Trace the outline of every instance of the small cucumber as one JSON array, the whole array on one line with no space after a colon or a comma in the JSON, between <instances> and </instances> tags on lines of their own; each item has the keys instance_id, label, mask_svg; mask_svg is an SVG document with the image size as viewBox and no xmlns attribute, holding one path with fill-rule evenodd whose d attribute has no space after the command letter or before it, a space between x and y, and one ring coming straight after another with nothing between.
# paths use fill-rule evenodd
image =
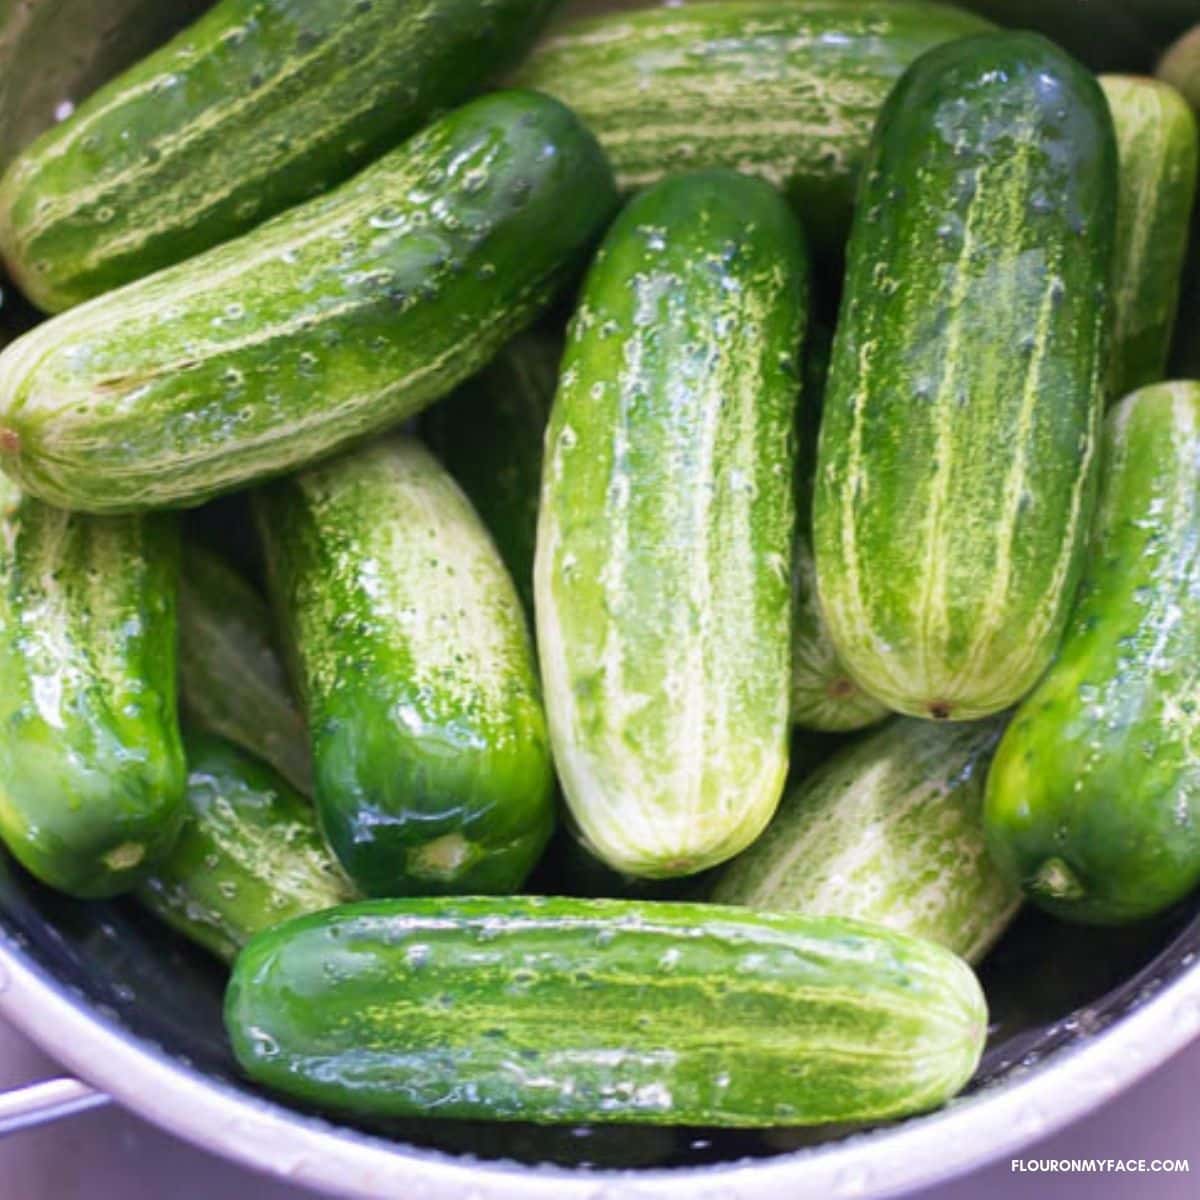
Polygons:
<instances>
[{"instance_id":1,"label":"small cucumber","mask_svg":"<svg viewBox=\"0 0 1200 1200\"><path fill-rule=\"evenodd\" d=\"M316 802L323 831L352 880L367 894L407 895L443 892L508 892L519 887L546 843L553 825L553 773L530 640L517 594L485 529L458 486L419 443L397 436L275 484L255 497L274 601L305 698L312 743Z\"/></svg>"},{"instance_id":2,"label":"small cucumber","mask_svg":"<svg viewBox=\"0 0 1200 1200\"><path fill-rule=\"evenodd\" d=\"M556 762L567 802L591 850L623 874L656 877L696 873L739 852L762 830L778 802L786 773L790 674L790 573L794 516L794 412L799 392L797 360L806 322L808 268L803 232L778 193L761 181L718 169L674 177L636 196L611 228L584 285L570 333L547 435L535 572L539 650Z\"/></svg>"},{"instance_id":3,"label":"small cucumber","mask_svg":"<svg viewBox=\"0 0 1200 1200\"><path fill-rule=\"evenodd\" d=\"M275 214L328 190L420 128L437 110L463 102L521 55L558 0L222 0L193 26L97 92L66 120L49 130L12 163L0 184L0 243L9 272L29 297L46 311L60 311L238 237Z\"/></svg>"},{"instance_id":4,"label":"small cucumber","mask_svg":"<svg viewBox=\"0 0 1200 1200\"><path fill-rule=\"evenodd\" d=\"M277 649L274 622L266 601L232 568L210 551L191 543L184 551L179 603L180 644L179 657L180 694L183 710L191 723L226 738L273 766L290 784L308 796L312 791L311 754L307 729Z\"/></svg>"},{"instance_id":5,"label":"small cucumber","mask_svg":"<svg viewBox=\"0 0 1200 1200\"><path fill-rule=\"evenodd\" d=\"M1003 877L989 859L984 842L982 810L987 768L1005 724L1002 719L951 725L901 718L847 747L789 791L764 835L722 872L711 895L714 902L766 910L852 918L875 923L938 943L973 963L981 959L1008 926L1020 903L1020 890Z\"/></svg>"},{"instance_id":6,"label":"small cucumber","mask_svg":"<svg viewBox=\"0 0 1200 1200\"><path fill-rule=\"evenodd\" d=\"M178 553L176 522L168 515L101 519L62 512L18 494L12 484L0 479L0 835L16 858L41 881L83 898L107 897L132 888L171 848L183 819L184 763L176 716L176 580Z\"/></svg>"},{"instance_id":7,"label":"small cucumber","mask_svg":"<svg viewBox=\"0 0 1200 1200\"><path fill-rule=\"evenodd\" d=\"M340 905L357 895L320 836L312 806L270 768L221 738L189 731L185 738L188 772L186 794L187 815L176 845L138 890L138 899L153 913L183 935L229 962L253 935L293 917Z\"/></svg>"},{"instance_id":8,"label":"small cucumber","mask_svg":"<svg viewBox=\"0 0 1200 1200\"><path fill-rule=\"evenodd\" d=\"M521 898L366 902L298 919L254 939L237 959L226 997L225 1020L239 1062L253 1080L306 1102L348 1112L561 1123L596 1122L764 1126L887 1118L934 1108L959 1091L975 1069L986 1033L985 999L969 967L941 947L863 923L686 903Z\"/></svg>"},{"instance_id":9,"label":"small cucumber","mask_svg":"<svg viewBox=\"0 0 1200 1200\"><path fill-rule=\"evenodd\" d=\"M614 209L611 173L596 142L560 103L531 93L494 93L450 114L337 190L288 212L245 236L47 321L0 354L0 458L24 489L62 507L106 512L193 504L262 476L280 474L417 412L477 370L543 307Z\"/></svg>"},{"instance_id":10,"label":"small cucumber","mask_svg":"<svg viewBox=\"0 0 1200 1200\"><path fill-rule=\"evenodd\" d=\"M901 79L880 116L856 215L821 427L814 509L814 546L820 602L838 652L860 686L896 711L934 719L967 720L1005 710L1033 687L1057 649L1083 561L1095 490L1095 451L1110 330L1109 298L1116 237L1117 153L1109 109L1096 79L1040 35L1005 33L965 38L927 53Z\"/></svg>"},{"instance_id":11,"label":"small cucumber","mask_svg":"<svg viewBox=\"0 0 1200 1200\"><path fill-rule=\"evenodd\" d=\"M1200 714L1200 493L1196 481L1200 452L1200 383L1172 383L1140 389L1111 410L1104 433L1104 482L1084 580L1058 660L1018 711L997 752L989 777L985 816L989 848L998 866L1040 906L1068 920L1110 924L1144 918L1179 900L1200 882L1200 770L1195 751Z\"/></svg>"}]
</instances>

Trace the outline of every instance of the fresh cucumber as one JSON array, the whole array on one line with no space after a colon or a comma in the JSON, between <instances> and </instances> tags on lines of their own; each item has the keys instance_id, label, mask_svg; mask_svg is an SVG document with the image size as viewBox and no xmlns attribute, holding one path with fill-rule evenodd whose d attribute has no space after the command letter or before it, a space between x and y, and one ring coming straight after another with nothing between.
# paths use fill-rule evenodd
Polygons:
<instances>
[{"instance_id":1,"label":"fresh cucumber","mask_svg":"<svg viewBox=\"0 0 1200 1200\"><path fill-rule=\"evenodd\" d=\"M850 745L790 790L764 835L724 870L711 894L713 901L764 910L851 918L875 923L942 944L971 963L981 959L1001 935L1020 905L1020 890L1001 875L989 859L984 842L982 811L987 768L1005 724L1003 719L949 725L902 718Z\"/></svg>"},{"instance_id":2,"label":"fresh cucumber","mask_svg":"<svg viewBox=\"0 0 1200 1200\"><path fill-rule=\"evenodd\" d=\"M991 27L985 20L949 6L905 0L811 0L802 4L773 0L740 0L605 14L568 24L545 37L516 74L517 83L558 97L574 109L602 141L624 191L635 190L683 170L725 166L760 176L787 190L815 242L823 246L838 244L850 217L856 179L879 107L897 78L912 61L932 46Z\"/></svg>"},{"instance_id":3,"label":"fresh cucumber","mask_svg":"<svg viewBox=\"0 0 1200 1200\"><path fill-rule=\"evenodd\" d=\"M1037 34L1004 33L963 39L927 53L900 81L880 116L848 251L847 277L824 406L814 504L814 547L821 604L838 652L860 685L894 710L935 719L970 720L1008 708L1035 684L1056 651L1080 572L1095 493L1095 453L1109 338L1111 277L1116 231L1117 157L1111 118L1101 87L1075 61Z\"/></svg>"},{"instance_id":4,"label":"fresh cucumber","mask_svg":"<svg viewBox=\"0 0 1200 1200\"><path fill-rule=\"evenodd\" d=\"M269 767L223 739L190 731L184 739L187 759L186 817L177 844L140 887L137 898L152 912L181 934L230 962L253 935L293 917L340 905L355 898L354 890L321 838L312 806Z\"/></svg>"},{"instance_id":5,"label":"fresh cucumber","mask_svg":"<svg viewBox=\"0 0 1200 1200\"><path fill-rule=\"evenodd\" d=\"M226 998L226 1023L238 1060L252 1079L309 1103L357 1113L521 1120L542 1123L613 1122L757 1126L884 1118L935 1108L965 1085L978 1060L988 1020L982 993L969 967L940 947L864 923L671 902L466 898L362 903L296 920L254 939L237 960Z\"/></svg>"},{"instance_id":6,"label":"fresh cucumber","mask_svg":"<svg viewBox=\"0 0 1200 1200\"><path fill-rule=\"evenodd\" d=\"M1164 379L1175 324L1197 180L1198 139L1196 118L1182 97L1171 85L1142 76L1109 76L1100 78L1112 115L1118 143L1120 171L1117 254L1114 282L1114 333L1107 380L1109 398L1116 401L1135 389Z\"/></svg>"},{"instance_id":7,"label":"fresh cucumber","mask_svg":"<svg viewBox=\"0 0 1200 1200\"><path fill-rule=\"evenodd\" d=\"M1200 884L1200 770L1195 753L1200 663L1200 498L1196 470L1200 457L1200 383L1156 385L1134 393L1110 412L1105 429L1103 486L1084 580L1059 657L1037 689L1021 706L1000 746L990 772L985 817L989 847L1000 868L1039 905L1066 919L1102 923L1136 920L1162 910Z\"/></svg>"},{"instance_id":8,"label":"fresh cucumber","mask_svg":"<svg viewBox=\"0 0 1200 1200\"><path fill-rule=\"evenodd\" d=\"M193 26L106 86L16 158L0 183L0 246L10 273L30 298L47 312L62 310L235 238L275 214L327 190L421 127L437 110L462 102L519 58L558 0L255 0L222 0Z\"/></svg>"},{"instance_id":9,"label":"fresh cucumber","mask_svg":"<svg viewBox=\"0 0 1200 1200\"><path fill-rule=\"evenodd\" d=\"M1159 62L1157 70L1158 78L1175 87L1185 98L1194 111L1200 113L1200 23L1174 42Z\"/></svg>"},{"instance_id":10,"label":"fresh cucumber","mask_svg":"<svg viewBox=\"0 0 1200 1200\"><path fill-rule=\"evenodd\" d=\"M518 597L490 538L463 493L420 443L397 436L277 483L255 496L275 605L303 689L312 741L316 801L323 832L352 879L368 895L408 895L441 892L507 892L520 886L551 834L553 773L530 640Z\"/></svg>"},{"instance_id":11,"label":"fresh cucumber","mask_svg":"<svg viewBox=\"0 0 1200 1200\"><path fill-rule=\"evenodd\" d=\"M180 696L184 712L192 724L222 736L273 766L292 786L309 796L312 791L311 753L305 720L293 695L277 647L274 622L266 601L232 568L210 551L191 543L184 552L179 597L180 648L179 653Z\"/></svg>"},{"instance_id":12,"label":"fresh cucumber","mask_svg":"<svg viewBox=\"0 0 1200 1200\"><path fill-rule=\"evenodd\" d=\"M738 853L762 830L778 802L786 773L790 670L790 564L794 517L794 411L799 391L797 360L806 322L807 258L802 231L781 198L764 182L717 169L677 176L639 194L612 226L584 285L568 341L547 434L535 572L538 642L556 765L569 806L588 844L609 865L627 874L653 877L692 874Z\"/></svg>"},{"instance_id":13,"label":"fresh cucumber","mask_svg":"<svg viewBox=\"0 0 1200 1200\"><path fill-rule=\"evenodd\" d=\"M100 519L62 512L18 493L10 483L0 478L0 836L17 859L42 881L78 897L107 897L132 888L170 849L183 819L184 764L176 716L176 611L177 529L170 515Z\"/></svg>"},{"instance_id":14,"label":"fresh cucumber","mask_svg":"<svg viewBox=\"0 0 1200 1200\"><path fill-rule=\"evenodd\" d=\"M240 239L47 321L0 354L0 460L26 490L62 507L104 512L192 504L260 477L281 473L418 411L474 372L541 309L613 210L615 198L608 166L592 136L558 102L529 93L494 93L448 115L339 189L287 213Z\"/></svg>"}]
</instances>

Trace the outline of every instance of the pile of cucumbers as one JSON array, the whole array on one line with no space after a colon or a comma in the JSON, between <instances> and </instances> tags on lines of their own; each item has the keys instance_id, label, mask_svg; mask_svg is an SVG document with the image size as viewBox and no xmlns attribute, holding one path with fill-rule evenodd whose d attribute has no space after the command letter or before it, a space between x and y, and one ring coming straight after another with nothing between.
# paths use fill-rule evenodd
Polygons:
<instances>
[{"instance_id":1,"label":"pile of cucumbers","mask_svg":"<svg viewBox=\"0 0 1200 1200\"><path fill-rule=\"evenodd\" d=\"M46 315L0 354L0 838L42 882L83 899L127 894L231 965L225 1020L238 1060L251 1079L338 1114L761 1127L875 1121L938 1107L969 1083L987 1037L987 1004L973 971L1026 899L1067 921L1114 925L1160 914L1200 885L1200 380L1200 263L1187 261L1197 182L1200 28L1182 37L1156 77L1094 73L1067 50L1089 40L1052 2L1036 7L1060 40L991 24L1032 19L1019 5L888 0L720 0L582 14L545 0L223 0L11 155L0 181L0 247L12 286ZM1185 29L1187 5L1161 0L1121 26L1099 66L1127 65ZM5 131L45 125L34 109L3 114ZM135 4L117 31L146 36Z\"/></svg>"}]
</instances>

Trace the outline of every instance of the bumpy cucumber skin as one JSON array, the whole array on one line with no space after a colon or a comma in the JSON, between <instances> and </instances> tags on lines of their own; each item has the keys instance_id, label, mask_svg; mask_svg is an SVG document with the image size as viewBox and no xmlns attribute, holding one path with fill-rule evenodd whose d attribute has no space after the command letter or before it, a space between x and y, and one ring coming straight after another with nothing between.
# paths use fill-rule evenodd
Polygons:
<instances>
[{"instance_id":1,"label":"bumpy cucumber skin","mask_svg":"<svg viewBox=\"0 0 1200 1200\"><path fill-rule=\"evenodd\" d=\"M538 645L556 763L567 802L589 846L604 862L625 874L653 877L691 874L737 854L762 830L778 802L786 773L790 674L790 564L794 521L794 411L799 391L797 362L807 314L807 256L802 232L781 198L765 183L722 170L681 175L639 194L613 225L589 273L573 320L547 435L535 570Z\"/></svg>"},{"instance_id":2,"label":"bumpy cucumber skin","mask_svg":"<svg viewBox=\"0 0 1200 1200\"><path fill-rule=\"evenodd\" d=\"M982 812L987 769L1005 724L1003 718L949 725L902 718L847 747L789 791L765 833L721 874L710 897L717 903L743 905L754 909L853 918L937 942L970 962L978 962L1001 935L1018 909L1022 893L991 863L985 847Z\"/></svg>"},{"instance_id":3,"label":"bumpy cucumber skin","mask_svg":"<svg viewBox=\"0 0 1200 1200\"><path fill-rule=\"evenodd\" d=\"M1132 391L1164 379L1174 330L1196 189L1198 149L1197 121L1186 102L1172 86L1144 77L1109 75L1100 78L1111 111L1117 137L1120 172L1118 215L1117 262L1114 278L1114 332L1107 379L1109 400L1118 400Z\"/></svg>"},{"instance_id":4,"label":"bumpy cucumber skin","mask_svg":"<svg viewBox=\"0 0 1200 1200\"><path fill-rule=\"evenodd\" d=\"M553 774L531 643L518 597L491 540L463 493L423 446L411 439L392 438L273 485L254 500L266 550L273 598L305 698L313 751L316 802L323 831L346 871L367 895L415 895L444 892L508 892L519 887L548 840L553 824Z\"/></svg>"},{"instance_id":5,"label":"bumpy cucumber skin","mask_svg":"<svg viewBox=\"0 0 1200 1200\"><path fill-rule=\"evenodd\" d=\"M481 374L425 413L421 425L423 437L464 490L491 533L516 586L528 616L533 617L533 570L545 429L555 393L563 338L541 330L527 332L514 339Z\"/></svg>"},{"instance_id":6,"label":"bumpy cucumber skin","mask_svg":"<svg viewBox=\"0 0 1200 1200\"><path fill-rule=\"evenodd\" d=\"M0 540L0 836L25 868L53 887L82 898L108 897L132 888L172 846L182 821L185 769L176 716L176 585L178 546L175 519L163 514L124 518L96 518L64 513L22 496L4 480Z\"/></svg>"},{"instance_id":7,"label":"bumpy cucumber skin","mask_svg":"<svg viewBox=\"0 0 1200 1200\"><path fill-rule=\"evenodd\" d=\"M1116 145L1107 105L1095 78L1038 35L1012 33L971 37L932 51L907 72L881 113L849 244L847 276L821 426L814 510L814 545L820 601L840 656L863 688L897 711L935 719L972 720L1010 707L1036 683L1057 648L1081 568L1095 492L1095 452L1107 360L1117 184Z\"/></svg>"},{"instance_id":8,"label":"bumpy cucumber skin","mask_svg":"<svg viewBox=\"0 0 1200 1200\"><path fill-rule=\"evenodd\" d=\"M190 28L102 89L16 159L0 182L0 247L11 276L40 308L55 313L193 256L246 232L266 219L326 191L420 128L437 110L460 103L515 60L532 41L557 0L239 0L223 0Z\"/></svg>"},{"instance_id":9,"label":"bumpy cucumber skin","mask_svg":"<svg viewBox=\"0 0 1200 1200\"><path fill-rule=\"evenodd\" d=\"M306 795L312 794L311 754L307 728L278 650L274 621L267 602L237 571L204 547L191 542L184 551L179 594L179 668L181 705L190 724L224 737L271 765L294 787Z\"/></svg>"},{"instance_id":10,"label":"bumpy cucumber skin","mask_svg":"<svg viewBox=\"0 0 1200 1200\"><path fill-rule=\"evenodd\" d=\"M970 968L940 947L867 924L683 903L521 898L367 902L288 923L255 939L238 958L226 997L226 1023L238 1060L254 1080L319 1106L362 1113L518 1120L542 1123L609 1122L759 1126L883 1118L931 1109L959 1091L974 1070L987 1028L984 998Z\"/></svg>"},{"instance_id":11,"label":"bumpy cucumber skin","mask_svg":"<svg viewBox=\"0 0 1200 1200\"><path fill-rule=\"evenodd\" d=\"M1059 657L1037 689L1019 708L991 767L985 813L989 849L998 865L1040 906L1065 919L1104 924L1135 920L1159 912L1200 883L1200 710L1197 699L1200 653L1200 495L1195 482L1200 455L1200 383L1172 383L1145 388L1125 399L1108 415L1104 444L1104 478L1085 576Z\"/></svg>"},{"instance_id":12,"label":"bumpy cucumber skin","mask_svg":"<svg viewBox=\"0 0 1200 1200\"><path fill-rule=\"evenodd\" d=\"M49 320L0 354L0 458L24 489L62 507L101 512L190 505L259 477L279 474L415 413L477 370L543 307L614 209L615 195L609 167L593 137L558 102L529 93L502 91L447 115L336 191L290 211L239 239Z\"/></svg>"},{"instance_id":13,"label":"bumpy cucumber skin","mask_svg":"<svg viewBox=\"0 0 1200 1200\"><path fill-rule=\"evenodd\" d=\"M923 52L945 41L991 28L985 20L944 5L897 0L820 0L796 5L770 0L742 1L602 14L551 31L516 73L516 83L563 99L594 130L612 161L622 191L631 192L685 170L725 167L756 175L784 189L794 201L816 246L833 247L843 237L852 206L855 182L879 108L899 75Z\"/></svg>"},{"instance_id":14,"label":"bumpy cucumber skin","mask_svg":"<svg viewBox=\"0 0 1200 1200\"><path fill-rule=\"evenodd\" d=\"M253 935L291 918L343 904L356 898L356 893L322 839L311 804L270 768L222 738L189 730L184 739L188 770L185 798L187 814L175 845L138 890L138 899L169 926L229 962Z\"/></svg>"}]
</instances>

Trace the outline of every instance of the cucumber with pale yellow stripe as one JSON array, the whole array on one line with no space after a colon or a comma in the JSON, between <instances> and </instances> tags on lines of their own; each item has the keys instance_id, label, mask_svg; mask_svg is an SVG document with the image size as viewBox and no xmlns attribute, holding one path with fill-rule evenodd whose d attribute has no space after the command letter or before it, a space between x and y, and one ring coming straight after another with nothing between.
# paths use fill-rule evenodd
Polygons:
<instances>
[{"instance_id":1,"label":"cucumber with pale yellow stripe","mask_svg":"<svg viewBox=\"0 0 1200 1200\"><path fill-rule=\"evenodd\" d=\"M1200 885L1200 491L1196 480L1200 451L1200 382L1158 384L1133 393L1109 413L1105 429L1101 496L1082 587L1058 660L1018 710L991 766L984 814L989 848L997 864L1036 904L1065 919L1105 924L1139 920L1164 909Z\"/></svg>"},{"instance_id":2,"label":"cucumber with pale yellow stripe","mask_svg":"<svg viewBox=\"0 0 1200 1200\"><path fill-rule=\"evenodd\" d=\"M1119 153L1118 248L1114 284L1114 331L1107 383L1109 400L1117 401L1135 389L1164 379L1174 329L1196 186L1198 152L1196 119L1183 97L1170 84L1140 76L1107 75L1100 78L1113 118Z\"/></svg>"},{"instance_id":3,"label":"cucumber with pale yellow stripe","mask_svg":"<svg viewBox=\"0 0 1200 1200\"><path fill-rule=\"evenodd\" d=\"M635 197L611 229L587 278L571 328L547 434L535 569L538 645L556 764L570 809L590 849L625 874L653 877L693 874L740 851L762 830L778 802L787 768L790 674L790 573L794 516L794 412L799 392L798 360L807 316L807 253L801 229L781 196L761 180L717 170L679 175Z\"/></svg>"},{"instance_id":4,"label":"cucumber with pale yellow stripe","mask_svg":"<svg viewBox=\"0 0 1200 1200\"><path fill-rule=\"evenodd\" d=\"M9 272L31 299L46 311L59 311L235 238L276 213L324 192L412 133L438 110L464 101L518 59L558 0L222 0L191 27L100 90L14 160L0 183L0 243Z\"/></svg>"},{"instance_id":5,"label":"cucumber with pale yellow stripe","mask_svg":"<svg viewBox=\"0 0 1200 1200\"><path fill-rule=\"evenodd\" d=\"M491 539L464 494L425 448L414 440L395 436L271 485L254 497L274 603L302 692L312 741L315 799L323 832L348 874L367 895L408 895L443 892L507 892L517 890L548 840L553 824L553 771L530 638L519 598Z\"/></svg>"},{"instance_id":6,"label":"cucumber with pale yellow stripe","mask_svg":"<svg viewBox=\"0 0 1200 1200\"><path fill-rule=\"evenodd\" d=\"M95 512L192 505L260 477L283 473L417 412L480 368L512 335L535 318L601 230L617 203L610 169L592 135L557 101L529 92L491 94L449 114L334 192L291 210L243 237L51 319L0 354L0 461L25 490L62 507Z\"/></svg>"},{"instance_id":7,"label":"cucumber with pale yellow stripe","mask_svg":"<svg viewBox=\"0 0 1200 1200\"><path fill-rule=\"evenodd\" d=\"M1117 152L1111 117L1099 83L1070 57L1037 34L1005 33L967 38L929 52L900 81L880 116L856 212L820 435L814 510L814 546L821 605L840 656L859 684L894 710L938 720L972 720L1008 708L1033 687L1056 651L1081 570L1095 494L1098 433L1109 344L1111 278L1116 234Z\"/></svg>"}]
</instances>

